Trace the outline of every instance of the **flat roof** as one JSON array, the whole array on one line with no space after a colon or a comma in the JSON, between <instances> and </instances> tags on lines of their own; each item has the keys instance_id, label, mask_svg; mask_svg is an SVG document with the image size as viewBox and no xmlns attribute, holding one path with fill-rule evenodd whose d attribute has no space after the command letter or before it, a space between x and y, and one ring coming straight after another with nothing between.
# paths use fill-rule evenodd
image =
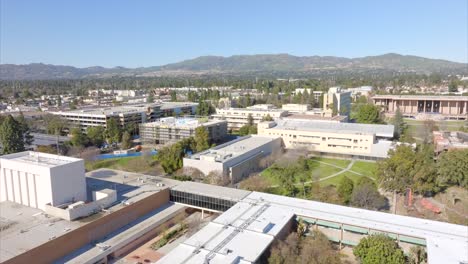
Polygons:
<instances>
[{"instance_id":1,"label":"flat roof","mask_svg":"<svg viewBox=\"0 0 468 264\"><path fill-rule=\"evenodd\" d=\"M75 158L71 157L63 156L39 152L29 151L22 152L16 153L0 156L0 160L10 160L21 163L31 164L43 167L48 167L50 168L67 164L75 162L82 161L82 159Z\"/></svg>"},{"instance_id":2,"label":"flat roof","mask_svg":"<svg viewBox=\"0 0 468 264\"><path fill-rule=\"evenodd\" d=\"M187 192L201 195L216 198L227 200L239 201L248 195L250 191L225 187L218 186L196 182L187 181L185 182L181 182L172 188L171 189L176 191Z\"/></svg>"},{"instance_id":3,"label":"flat roof","mask_svg":"<svg viewBox=\"0 0 468 264\"><path fill-rule=\"evenodd\" d=\"M287 119L282 119L274 121L277 125L269 129L275 129L296 130L313 131L333 133L365 134L375 134L376 136L387 137L391 138L394 134L394 125L361 124L355 123L349 123L331 122L311 120Z\"/></svg>"},{"instance_id":4,"label":"flat roof","mask_svg":"<svg viewBox=\"0 0 468 264\"><path fill-rule=\"evenodd\" d=\"M328 121L341 122L347 119L347 117L345 116L341 116L339 115L331 117L327 117L315 114L313 113L317 113L317 112L313 110L310 110L305 112L307 113L305 114L291 114L284 117L282 118L285 119L294 119L311 120L324 121ZM310 113L311 114L306 114L308 113Z\"/></svg>"},{"instance_id":5,"label":"flat roof","mask_svg":"<svg viewBox=\"0 0 468 264\"><path fill-rule=\"evenodd\" d=\"M287 110L278 109L274 109L256 108L228 108L226 109L216 109L217 113L219 111L231 111L248 112L287 112ZM253 105L252 107L254 107Z\"/></svg>"},{"instance_id":6,"label":"flat roof","mask_svg":"<svg viewBox=\"0 0 468 264\"><path fill-rule=\"evenodd\" d=\"M0 262L8 261L7 260L23 253L63 234L82 226L84 223L76 221L70 222L59 218L47 216L42 210L7 201L0 202Z\"/></svg>"},{"instance_id":7,"label":"flat roof","mask_svg":"<svg viewBox=\"0 0 468 264\"><path fill-rule=\"evenodd\" d=\"M258 201L254 203L241 201L192 236L167 255L157 263L204 263L206 258L211 258L209 262L213 264L220 263L255 263L263 253L271 244L279 233L295 215L287 210L271 206L267 203Z\"/></svg>"},{"instance_id":8,"label":"flat roof","mask_svg":"<svg viewBox=\"0 0 468 264\"><path fill-rule=\"evenodd\" d=\"M227 121L221 120L209 120L204 122L196 118L188 118L184 117L176 118L172 117L168 117L166 118L162 118L154 122L150 122L141 124L142 126L147 127L158 127L162 126L176 128L195 128L201 126L208 126L223 123L227 123Z\"/></svg>"},{"instance_id":9,"label":"flat roof","mask_svg":"<svg viewBox=\"0 0 468 264\"><path fill-rule=\"evenodd\" d=\"M371 97L374 99L399 99L426 100L438 100L463 101L468 101L468 96L454 96L446 95L448 96L442 95L376 95Z\"/></svg>"},{"instance_id":10,"label":"flat roof","mask_svg":"<svg viewBox=\"0 0 468 264\"><path fill-rule=\"evenodd\" d=\"M44 211L12 202L8 201L0 202L0 262L5 261L40 245L63 234L100 218L105 214L101 212L79 220L69 221L47 215ZM124 207L120 202L125 200L130 203L134 203L162 190L174 186L181 182L161 177L107 169L100 169L86 173L86 181L88 192L88 200L92 200L92 192L101 190L110 189L117 191L117 201L105 210L108 212L114 212ZM138 225L137 229L144 227ZM88 253L96 253L94 250ZM173 208L179 208L178 205Z\"/></svg>"},{"instance_id":11,"label":"flat roof","mask_svg":"<svg viewBox=\"0 0 468 264\"><path fill-rule=\"evenodd\" d=\"M92 192L105 189L117 190L117 200L116 204L109 208L109 210L119 210L122 206L119 202L125 200L129 202L136 202L162 190L177 185L179 181L161 177L123 171L108 169L101 169L95 170L86 173L86 180L88 192L88 199L91 199Z\"/></svg>"},{"instance_id":12,"label":"flat roof","mask_svg":"<svg viewBox=\"0 0 468 264\"><path fill-rule=\"evenodd\" d=\"M369 228L394 233L417 237L426 239L428 246L428 251L429 263L459 263L468 261L468 227L463 225L459 225L424 219L355 208L288 197L258 192L252 192L242 201L257 201L261 199L269 203L273 206L277 206L285 210L289 210L296 215L302 216Z\"/></svg>"},{"instance_id":13,"label":"flat roof","mask_svg":"<svg viewBox=\"0 0 468 264\"><path fill-rule=\"evenodd\" d=\"M148 104L131 104L119 106L104 107L96 108L79 109L75 110L66 111L52 112L54 114L61 114L59 115L68 114L92 115L115 115L127 113L131 113L146 112L148 107L158 107L162 105L158 103L150 103Z\"/></svg>"},{"instance_id":14,"label":"flat roof","mask_svg":"<svg viewBox=\"0 0 468 264\"><path fill-rule=\"evenodd\" d=\"M242 155L252 150L262 146L275 140L280 137L265 136L253 135L248 135L250 136L241 137L237 139L202 152L193 155L187 158L190 159L199 159L204 156L214 157L217 162L224 162L228 160Z\"/></svg>"},{"instance_id":15,"label":"flat roof","mask_svg":"<svg viewBox=\"0 0 468 264\"><path fill-rule=\"evenodd\" d=\"M198 106L198 103L192 102L162 102L161 105L161 110L171 109L181 107L189 107Z\"/></svg>"},{"instance_id":16,"label":"flat roof","mask_svg":"<svg viewBox=\"0 0 468 264\"><path fill-rule=\"evenodd\" d=\"M108 251L115 251L126 246L136 238L144 235L167 220L169 218L173 216L185 208L183 205L173 204L171 202L160 207L130 223L109 234L95 242L86 245L72 252L66 256L56 261L56 263L78 264L85 263L95 263L108 255ZM105 251L98 247L97 244L104 244L110 247Z\"/></svg>"}]
</instances>

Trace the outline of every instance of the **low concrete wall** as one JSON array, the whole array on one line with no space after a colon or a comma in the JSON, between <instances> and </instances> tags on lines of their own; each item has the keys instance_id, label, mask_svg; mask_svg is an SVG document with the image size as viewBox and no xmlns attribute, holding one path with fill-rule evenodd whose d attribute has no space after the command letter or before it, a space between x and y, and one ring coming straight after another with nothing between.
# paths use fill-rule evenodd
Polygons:
<instances>
[{"instance_id":1,"label":"low concrete wall","mask_svg":"<svg viewBox=\"0 0 468 264\"><path fill-rule=\"evenodd\" d=\"M54 239L6 261L4 264L43 263L51 263L88 244L132 222L169 202L169 198L170 194L169 189L164 189L139 201L132 204L80 227Z\"/></svg>"},{"instance_id":2,"label":"low concrete wall","mask_svg":"<svg viewBox=\"0 0 468 264\"><path fill-rule=\"evenodd\" d=\"M71 221L79 218L88 216L96 212L108 207L117 201L117 194L115 190L105 190L101 191L97 191L93 193L93 197L98 198L95 201L77 206L78 207L64 209L52 206L48 203L45 207L44 210L47 214L64 219L64 220Z\"/></svg>"}]
</instances>

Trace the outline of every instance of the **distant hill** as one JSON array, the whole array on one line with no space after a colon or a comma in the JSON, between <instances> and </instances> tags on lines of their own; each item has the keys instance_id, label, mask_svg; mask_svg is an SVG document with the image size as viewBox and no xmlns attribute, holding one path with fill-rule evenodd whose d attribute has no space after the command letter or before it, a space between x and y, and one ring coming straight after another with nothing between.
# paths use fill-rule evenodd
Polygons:
<instances>
[{"instance_id":1,"label":"distant hill","mask_svg":"<svg viewBox=\"0 0 468 264\"><path fill-rule=\"evenodd\" d=\"M113 76L162 76L169 75L173 76L191 74L241 74L264 73L299 73L306 74L310 73L345 72L350 73L375 72L383 71L387 72L420 73L442 73L447 74L468 73L468 64L436 59L432 59L414 56L391 53L382 55L357 58L348 58L328 56L310 56L300 57L287 54L243 55L237 55L228 57L214 56L204 56L176 63L159 66L130 69L121 67L111 68L98 67L78 68L70 66L62 66L37 63L25 65L0 64L0 79L50 79L101 78Z\"/></svg>"}]
</instances>

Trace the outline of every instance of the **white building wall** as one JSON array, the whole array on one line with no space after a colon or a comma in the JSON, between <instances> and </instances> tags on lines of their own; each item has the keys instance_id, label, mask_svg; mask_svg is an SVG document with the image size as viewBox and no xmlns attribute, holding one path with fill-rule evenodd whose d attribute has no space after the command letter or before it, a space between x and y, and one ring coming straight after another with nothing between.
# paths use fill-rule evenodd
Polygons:
<instances>
[{"instance_id":1,"label":"white building wall","mask_svg":"<svg viewBox=\"0 0 468 264\"><path fill-rule=\"evenodd\" d=\"M53 167L42 166L40 162L36 164L29 162L24 162L13 159L2 159L0 156L0 201L10 201L34 208L44 209L44 206L49 203L55 206L73 200L77 201L79 200L86 201L86 187L84 171L84 161L80 160Z\"/></svg>"},{"instance_id":2,"label":"white building wall","mask_svg":"<svg viewBox=\"0 0 468 264\"><path fill-rule=\"evenodd\" d=\"M84 160L79 161L55 167L51 169L51 186L53 191L52 194L53 194L52 205L55 206L74 201L87 201L86 184L85 177Z\"/></svg>"}]
</instances>

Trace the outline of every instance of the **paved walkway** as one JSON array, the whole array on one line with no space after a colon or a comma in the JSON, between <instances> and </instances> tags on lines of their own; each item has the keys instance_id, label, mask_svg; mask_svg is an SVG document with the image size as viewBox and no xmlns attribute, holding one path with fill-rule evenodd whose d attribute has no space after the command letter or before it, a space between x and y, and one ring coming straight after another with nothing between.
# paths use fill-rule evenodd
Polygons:
<instances>
[{"instance_id":1,"label":"paved walkway","mask_svg":"<svg viewBox=\"0 0 468 264\"><path fill-rule=\"evenodd\" d=\"M337 176L347 171L349 171L358 175L363 176L365 176L361 174L350 170L353 165L354 165L355 161L354 158L348 165L346 168L344 168L331 164L320 161L317 161L321 163L322 163L339 168L343 168L341 169L343 170L336 173L326 177L319 179L319 181L323 181ZM310 183L314 181L310 181L306 183Z\"/></svg>"},{"instance_id":2,"label":"paved walkway","mask_svg":"<svg viewBox=\"0 0 468 264\"><path fill-rule=\"evenodd\" d=\"M360 176L364 176L369 178L372 179L372 178L368 176L358 172L351 170L352 166L354 165L356 160L353 159L347 166L346 168L333 164L322 161L315 160L315 162L321 163L326 165L341 169L343 170L323 178L321 178L317 181L313 180L307 181L303 183L295 183L294 185L299 186L297 185L309 184L314 182L318 182L327 180L331 178L336 177L347 171L355 174ZM279 185L273 185L270 187L274 188L279 187Z\"/></svg>"}]
</instances>

